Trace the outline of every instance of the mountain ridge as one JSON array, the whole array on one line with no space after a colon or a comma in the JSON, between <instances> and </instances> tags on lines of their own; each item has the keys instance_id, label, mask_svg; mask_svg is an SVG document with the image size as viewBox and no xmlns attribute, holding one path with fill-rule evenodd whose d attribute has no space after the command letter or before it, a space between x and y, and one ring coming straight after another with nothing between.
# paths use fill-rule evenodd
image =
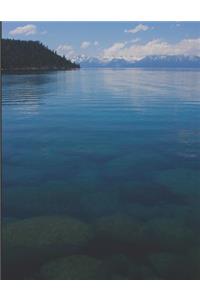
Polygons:
<instances>
[{"instance_id":1,"label":"mountain ridge","mask_svg":"<svg viewBox=\"0 0 200 300\"><path fill-rule=\"evenodd\" d=\"M122 58L107 60L109 61L102 60L98 58L87 57L83 57L81 56L77 58L77 60L80 64L81 67L86 68L122 68L149 68L147 67L154 68L200 68L200 57L198 56L175 55L150 55L136 61L129 61Z\"/></svg>"}]
</instances>

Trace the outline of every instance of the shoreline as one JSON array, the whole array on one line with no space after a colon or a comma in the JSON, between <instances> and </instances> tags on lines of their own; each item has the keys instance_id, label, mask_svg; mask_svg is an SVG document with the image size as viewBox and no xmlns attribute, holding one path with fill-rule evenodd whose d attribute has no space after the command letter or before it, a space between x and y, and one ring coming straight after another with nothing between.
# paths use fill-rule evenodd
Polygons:
<instances>
[{"instance_id":1,"label":"shoreline","mask_svg":"<svg viewBox=\"0 0 200 300\"><path fill-rule=\"evenodd\" d=\"M21 69L23 68L9 69L1 69L1 73L4 74L18 74L35 73L51 72L60 71L69 71L80 70L80 67L75 67L77 68L68 68L70 69L62 68L27 68Z\"/></svg>"}]
</instances>

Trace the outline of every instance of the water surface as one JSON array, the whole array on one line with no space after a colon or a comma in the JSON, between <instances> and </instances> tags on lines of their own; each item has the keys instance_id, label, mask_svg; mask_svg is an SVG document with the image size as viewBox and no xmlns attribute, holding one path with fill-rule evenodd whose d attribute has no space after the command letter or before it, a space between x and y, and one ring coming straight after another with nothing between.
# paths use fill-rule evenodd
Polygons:
<instances>
[{"instance_id":1,"label":"water surface","mask_svg":"<svg viewBox=\"0 0 200 300\"><path fill-rule=\"evenodd\" d=\"M176 70L103 69L12 75L4 75L2 79L3 101L3 221L11 234L6 233L7 254L4 278L48 278L52 266L51 261L76 255L75 260L82 261L88 272L88 277L96 279L94 269L90 272L90 265L97 261L101 263L101 279L188 279L200 278L200 241L199 237L200 187L200 72L196 70ZM30 239L36 239L39 234L47 235L36 228L38 224L54 223L55 218L69 218L88 226L93 233L86 243L77 246L53 242L54 235L49 230L49 246L35 257L34 243L30 245L23 230L29 230L26 221L31 222ZM58 240L64 238L58 226ZM51 247L55 248L52 254L48 252ZM23 263L25 255L29 263ZM81 278L80 271L75 277Z\"/></svg>"}]
</instances>

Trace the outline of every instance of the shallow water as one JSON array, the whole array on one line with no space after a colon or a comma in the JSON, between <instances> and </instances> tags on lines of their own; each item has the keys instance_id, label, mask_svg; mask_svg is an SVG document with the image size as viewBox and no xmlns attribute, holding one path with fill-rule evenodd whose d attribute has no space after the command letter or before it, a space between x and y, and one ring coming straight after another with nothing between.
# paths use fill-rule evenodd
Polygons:
<instances>
[{"instance_id":1,"label":"shallow water","mask_svg":"<svg viewBox=\"0 0 200 300\"><path fill-rule=\"evenodd\" d=\"M89 279L200 279L200 202L200 70L144 70L118 69L82 70L78 71L12 75L2 75L3 99L3 226L5 230L3 261L3 278L53 279L61 277L83 279L79 269L73 274L68 274L68 263L71 267L83 264ZM61 243L66 233L61 231L62 226L52 231L55 218L70 218L90 227L92 234L85 243L76 245L72 242ZM55 273L50 269L56 267L52 262L65 258L66 270L60 270L58 261ZM41 250L29 241L35 239L35 244L43 244L44 235L49 242ZM37 225L46 221L44 231ZM26 222L32 222L28 234ZM71 226L66 232L71 233Z\"/></svg>"}]
</instances>

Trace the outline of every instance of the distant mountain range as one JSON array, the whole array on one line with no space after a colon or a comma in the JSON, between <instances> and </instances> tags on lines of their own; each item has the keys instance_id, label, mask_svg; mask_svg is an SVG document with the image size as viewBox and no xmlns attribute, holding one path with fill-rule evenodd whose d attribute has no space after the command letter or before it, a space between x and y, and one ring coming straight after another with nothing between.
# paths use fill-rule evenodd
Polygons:
<instances>
[{"instance_id":1,"label":"distant mountain range","mask_svg":"<svg viewBox=\"0 0 200 300\"><path fill-rule=\"evenodd\" d=\"M47 70L68 70L75 69L80 67L85 68L200 68L200 56L171 55L154 55L148 56L136 61L129 61L123 58L121 58L106 60L94 57L86 57L84 54L73 58L73 62L65 57L59 55L38 41L29 41L9 39L1 39L1 71L14 71Z\"/></svg>"},{"instance_id":2,"label":"distant mountain range","mask_svg":"<svg viewBox=\"0 0 200 300\"><path fill-rule=\"evenodd\" d=\"M119 59L114 59L107 61L99 59L94 57L90 57L80 56L74 59L76 63L79 63L81 67L86 68L200 68L200 57L198 56L171 55L153 55L151 56L147 56L140 60L131 62L121 58Z\"/></svg>"}]
</instances>

